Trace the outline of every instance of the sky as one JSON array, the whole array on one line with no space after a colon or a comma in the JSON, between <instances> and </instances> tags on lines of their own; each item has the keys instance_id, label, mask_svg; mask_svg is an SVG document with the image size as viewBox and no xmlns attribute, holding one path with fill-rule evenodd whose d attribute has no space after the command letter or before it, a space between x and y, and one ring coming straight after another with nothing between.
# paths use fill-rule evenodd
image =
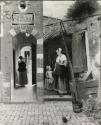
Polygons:
<instances>
[{"instance_id":1,"label":"sky","mask_svg":"<svg viewBox=\"0 0 101 125\"><path fill-rule=\"evenodd\" d=\"M63 19L66 14L68 9L74 2L75 1L44 1L43 4L43 12L44 16L48 16L58 18ZM101 1L99 3L101 6Z\"/></svg>"}]
</instances>

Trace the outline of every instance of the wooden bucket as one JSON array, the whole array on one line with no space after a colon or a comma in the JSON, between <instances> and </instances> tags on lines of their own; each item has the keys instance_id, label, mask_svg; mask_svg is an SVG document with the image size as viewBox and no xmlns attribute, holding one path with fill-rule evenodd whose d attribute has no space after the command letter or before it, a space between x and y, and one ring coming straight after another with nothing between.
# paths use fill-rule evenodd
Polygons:
<instances>
[{"instance_id":1,"label":"wooden bucket","mask_svg":"<svg viewBox=\"0 0 101 125\"><path fill-rule=\"evenodd\" d=\"M78 113L82 112L82 107L83 107L81 102L72 102L73 107L73 111L76 113Z\"/></svg>"}]
</instances>

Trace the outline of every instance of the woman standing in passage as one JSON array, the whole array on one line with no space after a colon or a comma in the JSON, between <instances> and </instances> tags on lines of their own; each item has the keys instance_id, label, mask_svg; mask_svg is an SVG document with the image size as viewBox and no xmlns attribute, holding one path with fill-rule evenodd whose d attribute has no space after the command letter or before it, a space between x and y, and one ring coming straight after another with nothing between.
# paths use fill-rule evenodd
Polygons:
<instances>
[{"instance_id":1,"label":"woman standing in passage","mask_svg":"<svg viewBox=\"0 0 101 125\"><path fill-rule=\"evenodd\" d=\"M19 56L20 61L19 59L18 64L19 78L19 85L20 83L21 87L23 87L27 84L28 80L27 82L27 76L26 65L24 61L23 62L23 57L21 56Z\"/></svg>"}]
</instances>

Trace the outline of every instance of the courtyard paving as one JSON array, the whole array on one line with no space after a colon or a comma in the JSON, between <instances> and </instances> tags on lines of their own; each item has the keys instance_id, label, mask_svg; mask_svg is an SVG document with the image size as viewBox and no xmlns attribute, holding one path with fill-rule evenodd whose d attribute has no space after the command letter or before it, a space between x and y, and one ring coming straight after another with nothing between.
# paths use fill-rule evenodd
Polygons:
<instances>
[{"instance_id":1,"label":"courtyard paving","mask_svg":"<svg viewBox=\"0 0 101 125\"><path fill-rule=\"evenodd\" d=\"M0 103L0 125L99 125L93 119L89 119L84 113L74 113L72 107L72 103L69 101L47 101L49 102L37 103L31 103L11 104L6 104ZM68 121L69 122L64 124L62 121L62 116L71 116L71 119Z\"/></svg>"}]
</instances>

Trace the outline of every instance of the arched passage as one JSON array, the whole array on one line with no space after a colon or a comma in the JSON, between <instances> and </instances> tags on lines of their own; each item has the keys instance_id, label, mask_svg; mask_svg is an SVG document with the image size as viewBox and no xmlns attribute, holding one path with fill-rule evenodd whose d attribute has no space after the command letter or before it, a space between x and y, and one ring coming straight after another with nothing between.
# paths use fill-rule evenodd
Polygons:
<instances>
[{"instance_id":1,"label":"arched passage","mask_svg":"<svg viewBox=\"0 0 101 125\"><path fill-rule=\"evenodd\" d=\"M54 38L50 38L44 41L44 69L46 65L51 65L52 69L54 69L55 61L57 55L56 54L56 49L61 48L62 48L64 54L66 54L65 48L63 42L62 38L59 34L59 36L55 36ZM71 35L66 35L65 37L67 46L69 53L70 58L72 61L72 35L70 34Z\"/></svg>"},{"instance_id":2,"label":"arched passage","mask_svg":"<svg viewBox=\"0 0 101 125\"><path fill-rule=\"evenodd\" d=\"M66 56L66 52L65 47L63 43L63 39L62 39L61 35L56 35L56 33L54 37L51 37L44 41L44 70L45 68L44 73L44 80L45 78L46 66L49 65L53 68L51 69L54 70L56 59L57 56L56 51L58 48L62 48L62 54L63 52ZM66 44L68 49L69 55L69 56L72 62L72 35L70 34L66 35L65 36ZM69 83L70 75L69 73L67 77L68 82L67 80L68 83ZM67 84L67 88L69 91L69 88ZM54 92L53 93L54 95Z\"/></svg>"},{"instance_id":3,"label":"arched passage","mask_svg":"<svg viewBox=\"0 0 101 125\"><path fill-rule=\"evenodd\" d=\"M13 67L14 71L13 69L14 77L14 85L15 89L17 84L18 84L18 58L21 54L24 58L26 63L29 64L30 64L31 67L30 68L31 71L29 72L32 73L31 76L31 80L28 82L33 82L29 84L33 84L31 85L36 84L36 40L34 36L32 35L27 36L26 33L20 33L22 32L18 33L15 37L14 35L13 42ZM29 68L28 66L27 68ZM27 70L28 72L28 69Z\"/></svg>"}]
</instances>

